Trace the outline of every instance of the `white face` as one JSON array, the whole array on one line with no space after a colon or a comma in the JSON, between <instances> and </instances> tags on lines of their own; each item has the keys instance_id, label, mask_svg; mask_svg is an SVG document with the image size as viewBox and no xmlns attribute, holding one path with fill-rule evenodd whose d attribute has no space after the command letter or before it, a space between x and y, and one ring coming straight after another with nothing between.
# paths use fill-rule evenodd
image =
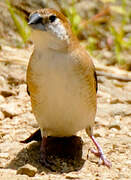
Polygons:
<instances>
[{"instance_id":1,"label":"white face","mask_svg":"<svg viewBox=\"0 0 131 180\"><path fill-rule=\"evenodd\" d=\"M64 26L61 22L59 18L56 18L55 21L52 22L46 25L46 30L49 31L55 35L57 35L55 36L62 40L68 40L68 38L69 38L66 30Z\"/></svg>"},{"instance_id":2,"label":"white face","mask_svg":"<svg viewBox=\"0 0 131 180\"><path fill-rule=\"evenodd\" d=\"M46 15L44 19L42 16L41 17L39 13L34 13L36 14L32 14L29 19L29 23L27 24L29 24L33 27L32 28L42 31L44 31L52 33L56 37L61 40L67 40L68 42L69 37L67 33L66 29L60 19L54 15L50 15L48 18Z\"/></svg>"}]
</instances>

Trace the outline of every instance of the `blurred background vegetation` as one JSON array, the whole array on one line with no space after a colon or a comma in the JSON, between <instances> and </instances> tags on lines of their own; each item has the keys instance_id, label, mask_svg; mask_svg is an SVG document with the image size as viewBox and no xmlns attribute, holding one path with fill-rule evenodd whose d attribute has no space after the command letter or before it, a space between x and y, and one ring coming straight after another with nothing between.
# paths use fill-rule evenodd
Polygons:
<instances>
[{"instance_id":1,"label":"blurred background vegetation","mask_svg":"<svg viewBox=\"0 0 131 180\"><path fill-rule=\"evenodd\" d=\"M12 46L15 46L20 48L27 45L30 34L30 30L27 24L27 18L30 12L34 10L39 8L50 7L54 8L62 12L67 16L71 23L73 32L76 34L81 43L90 53L94 57L101 61L107 65L116 65L127 70L131 71L131 0L1 0L0 5L0 11L2 16L0 18L0 43L8 43Z\"/></svg>"}]
</instances>

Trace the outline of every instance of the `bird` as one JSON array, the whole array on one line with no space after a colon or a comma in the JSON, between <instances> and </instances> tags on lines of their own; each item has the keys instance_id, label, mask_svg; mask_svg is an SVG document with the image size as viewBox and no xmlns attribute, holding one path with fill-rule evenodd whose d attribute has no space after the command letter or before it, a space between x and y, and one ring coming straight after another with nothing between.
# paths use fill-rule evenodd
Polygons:
<instances>
[{"instance_id":1,"label":"bird","mask_svg":"<svg viewBox=\"0 0 131 180\"><path fill-rule=\"evenodd\" d=\"M46 157L46 150L47 138L48 136L61 137L69 137L76 134L79 130L85 129L87 134L92 140L96 148L97 149L91 149L91 152L100 157L98 164L102 164L110 168L111 167L111 163L104 154L102 149L96 140L93 134L93 128L96 114L97 104L97 79L94 65L92 59L86 50L81 46L79 41L72 31L71 25L68 19L62 13L50 8L45 8L43 9L39 9L31 13L29 17L28 24L32 27L32 32L31 37L34 44L34 50L29 60L27 71L27 82L28 92L30 93L32 110L39 125L42 138L40 150L40 160L45 166L49 167L49 163Z\"/></svg>"}]
</instances>

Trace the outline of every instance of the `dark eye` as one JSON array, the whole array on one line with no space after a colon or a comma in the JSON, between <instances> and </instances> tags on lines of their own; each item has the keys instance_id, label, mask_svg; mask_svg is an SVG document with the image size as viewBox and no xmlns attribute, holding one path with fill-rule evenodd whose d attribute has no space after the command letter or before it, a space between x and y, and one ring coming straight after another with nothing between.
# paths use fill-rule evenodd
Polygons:
<instances>
[{"instance_id":1,"label":"dark eye","mask_svg":"<svg viewBox=\"0 0 131 180\"><path fill-rule=\"evenodd\" d=\"M54 22L56 18L56 16L55 15L51 15L49 18L50 22Z\"/></svg>"}]
</instances>

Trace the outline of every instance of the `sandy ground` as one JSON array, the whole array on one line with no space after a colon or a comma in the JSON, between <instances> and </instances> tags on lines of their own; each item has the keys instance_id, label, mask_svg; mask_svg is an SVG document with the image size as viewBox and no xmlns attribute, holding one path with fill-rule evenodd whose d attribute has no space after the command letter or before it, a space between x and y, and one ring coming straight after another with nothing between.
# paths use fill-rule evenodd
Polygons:
<instances>
[{"instance_id":1,"label":"sandy ground","mask_svg":"<svg viewBox=\"0 0 131 180\"><path fill-rule=\"evenodd\" d=\"M26 72L26 65L18 65L6 63L1 63L0 66L0 136L0 179L3 180L9 179L16 180L30 179L37 180L46 179L51 180L55 179L59 180L70 179L109 180L114 180L118 179L123 180L131 178L131 100L131 82L122 82L105 78L101 76L98 77L99 86L98 97L98 108L94 130L94 134L101 145L107 157L112 163L112 169L102 166L98 167L98 158L88 152L88 149L94 146L84 130L78 133L78 136L66 139L56 139L48 138L48 158L53 162L52 168L54 172L47 169L39 162L40 150L39 152L40 142L36 142L34 141L28 144L23 144L19 142L32 134L38 127L32 112L30 104L30 98L27 93L25 76ZM25 175L21 175L20 169L26 164L30 167L26 168L26 172L21 172ZM28 59L28 50L22 49L23 57ZM34 171L33 175L28 173ZM9 59L10 54L7 54ZM89 155L87 160L87 153ZM2 55L2 49L1 51L1 57Z\"/></svg>"},{"instance_id":2,"label":"sandy ground","mask_svg":"<svg viewBox=\"0 0 131 180\"><path fill-rule=\"evenodd\" d=\"M111 79L108 79L102 76L98 77L99 86L98 95L98 108L94 130L94 134L97 140L103 148L106 156L112 163L112 169L102 166L98 167L98 158L88 152L89 148L95 147L84 131L79 132L77 137L73 137L66 139L55 139L49 138L47 148L48 158L52 163L52 171L46 168L39 162L40 154L39 147L40 149L40 142L36 142L34 141L28 144L23 144L19 142L32 134L38 127L38 125L32 112L30 102L30 98L27 93L26 86L26 65L17 65L8 63L1 62L0 65L0 180L45 180L62 180L66 179L85 180L127 180L131 179L131 99L131 82L123 82ZM12 61L12 58L15 63L25 62L27 64L29 57L30 48L18 49L2 46L1 43L9 41L11 45L15 45L15 47L19 45L20 38L17 33L7 8L4 3L3 5L4 0L1 0L0 5L0 10L1 14L0 19L0 35L3 39L0 39L0 61L5 60ZM80 11L83 13L88 11Z\"/></svg>"}]
</instances>

